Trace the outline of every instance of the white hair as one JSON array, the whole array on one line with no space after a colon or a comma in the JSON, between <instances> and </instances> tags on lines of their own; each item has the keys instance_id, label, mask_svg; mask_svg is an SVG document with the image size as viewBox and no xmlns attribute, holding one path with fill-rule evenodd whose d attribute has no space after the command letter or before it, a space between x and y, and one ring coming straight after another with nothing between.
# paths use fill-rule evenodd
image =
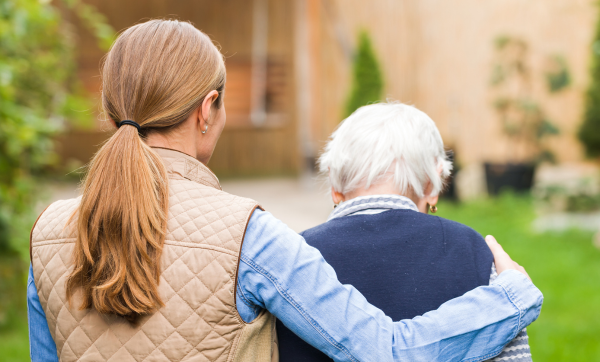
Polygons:
<instances>
[{"instance_id":1,"label":"white hair","mask_svg":"<svg viewBox=\"0 0 600 362\"><path fill-rule=\"evenodd\" d=\"M429 181L432 185L431 195L437 195L442 191L445 179L450 175L452 164L447 157L441 136L433 120L423 112L412 106L389 102L369 105L361 107L343 121L331 136L319 161L321 172L329 175L329 180L334 190L343 194L354 191L361 187L368 188L372 185L389 180L392 176L399 193L406 195L411 192L420 197L424 197L424 189Z\"/></svg>"}]
</instances>

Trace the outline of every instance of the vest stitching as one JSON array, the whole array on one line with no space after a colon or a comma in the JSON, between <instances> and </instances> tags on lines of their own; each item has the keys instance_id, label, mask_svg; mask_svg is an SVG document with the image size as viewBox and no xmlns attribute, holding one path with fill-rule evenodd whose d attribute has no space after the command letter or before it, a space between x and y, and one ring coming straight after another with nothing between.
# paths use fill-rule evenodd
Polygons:
<instances>
[{"instance_id":1,"label":"vest stitching","mask_svg":"<svg viewBox=\"0 0 600 362\"><path fill-rule=\"evenodd\" d=\"M239 334L235 339L232 344L232 348L229 355L228 356L227 361L229 362L233 361L236 357L236 356L239 351L237 347L238 347L239 342L246 333L248 329L244 327L246 326L242 326L241 332Z\"/></svg>"},{"instance_id":2,"label":"vest stitching","mask_svg":"<svg viewBox=\"0 0 600 362\"><path fill-rule=\"evenodd\" d=\"M167 304L175 295L177 295L188 305L192 311L190 315L196 313L197 315L196 309L191 306L188 301L178 295L178 292L181 290L193 280L196 279L202 283L208 290L212 290L199 278L195 278L197 274L190 270L186 263L183 262L187 269L195 276L183 286L171 296L172 297L167 300ZM164 319L174 328L174 331L172 332L158 345L155 344L150 340L159 351L164 354L160 349L160 345L164 344L174 333L178 333L177 328L179 327L174 326L171 321L167 318ZM202 351L198 349L198 345L208 336L208 333L205 337L196 343L196 345L193 345L186 340L187 343L192 346L192 348L196 350L208 359L209 359ZM61 349L60 354L62 354L62 350L67 346L66 339L62 334L58 328L58 323L56 323L55 328L55 333L60 334L61 338L66 340ZM91 346L95 345L97 339L93 340L82 328L80 328L88 338L90 341L94 340L89 347L85 350L84 354L88 351ZM74 320L78 320L77 319L68 308L65 308L66 303L62 305L61 310L66 309ZM202 268L199 272L200 273L207 267L215 261L218 257L213 258L207 265ZM124 348L125 344L131 340L137 333L136 333L123 344L120 340L119 343L121 344L119 349L117 351L121 348ZM221 322L228 316L232 313L225 314L215 325L217 325ZM223 338L223 335L216 330L212 325L211 330ZM149 319L144 322L144 324L140 326L138 333L143 333L142 328L149 320ZM186 254L185 253L177 257L174 261L180 260L182 256ZM207 300L214 296L214 292L211 291L210 296L205 300ZM58 319L58 314L56 315L53 314L54 319ZM231 346L228 353L231 353ZM114 352L109 358L114 356ZM78 358L81 358L82 355L79 355ZM238 321L238 326L241 325ZM234 308L230 308L230 311ZM189 318L189 314L186 318ZM160 309L158 312L160 313ZM57 283L52 283L55 284ZM59 312L60 314L60 309Z\"/></svg>"},{"instance_id":3,"label":"vest stitching","mask_svg":"<svg viewBox=\"0 0 600 362\"><path fill-rule=\"evenodd\" d=\"M196 277L197 273L195 273L189 268L185 262L182 264L195 276L192 278L177 291L167 301L167 303L176 295L188 305L192 311L191 315L195 313L197 314L196 309L191 306L188 301L183 298L179 297L179 292L195 279L196 279L205 286L207 290L211 290L201 279ZM65 240L74 239L76 238L66 238L64 239L59 239L51 240L51 242L40 242L36 243L36 247L38 246L42 246L56 244L65 245L74 243L73 241L69 242L61 242L61 240ZM165 318L173 328L175 330L170 334L168 335L162 343L158 345L153 345L158 349L160 345L164 343L168 340L170 336L177 332L177 328L171 322L171 321ZM195 247L206 249L219 253L220 252L231 256L231 252L224 252L219 250L215 250L210 248L203 248L208 245L195 245ZM191 347L199 352L207 358L208 358L203 352L198 349L198 345L208 336L208 334L197 343ZM198 274L200 273L210 265L218 259L218 256L210 255L214 258L207 264L200 270L199 270ZM58 323L55 327L55 331L61 335L62 339L66 339L62 334L58 328ZM210 330L222 337L224 336L216 330L212 325ZM77 320L71 311L63 306L61 309L66 309L74 320ZM209 297L205 300L208 300L216 295L212 290ZM121 344L120 348L124 348L125 344L131 340L131 338L124 343L122 343L119 341ZM223 321L229 314L225 314L217 324ZM185 253L175 259L173 262L180 260L182 256L186 254ZM82 330L88 339L93 340L86 332ZM147 319L141 327L140 325L140 332L144 333L141 329L148 321ZM58 319L58 314L56 315L52 314L54 319ZM61 349L61 354L64 347L68 345L66 342ZM96 340L90 344L95 345ZM241 324L238 320L238 325L242 325ZM234 308L230 308L230 312ZM187 340L185 341L191 345ZM110 359L114 354L109 357ZM173 245L171 242L169 245ZM89 347L85 350L89 350ZM78 358L82 358L79 355ZM49 310L51 313L53 312ZM231 352L231 348L229 352ZM36 252L37 255L37 249ZM230 280L231 283L231 277Z\"/></svg>"},{"instance_id":4,"label":"vest stitching","mask_svg":"<svg viewBox=\"0 0 600 362\"><path fill-rule=\"evenodd\" d=\"M33 245L37 247L40 246L50 245L55 244L64 244L73 243L76 241L67 241L70 240L76 240L76 238L72 237L67 237L65 238L53 239L41 241L33 242Z\"/></svg>"},{"instance_id":5,"label":"vest stitching","mask_svg":"<svg viewBox=\"0 0 600 362\"><path fill-rule=\"evenodd\" d=\"M234 252L230 250L216 246L210 245L201 244L186 242L181 242L169 240L165 240L165 244L167 245L183 247L191 248L195 248L206 249L226 254L233 256L237 256L238 255Z\"/></svg>"},{"instance_id":6,"label":"vest stitching","mask_svg":"<svg viewBox=\"0 0 600 362\"><path fill-rule=\"evenodd\" d=\"M206 290L211 290L201 279L196 277L197 273L195 273L191 270L189 268L185 262L183 262L183 266L184 264L188 270L194 274L194 277L192 278L177 291L175 292L173 296L167 300L167 304L175 295L178 295L178 292L191 282L192 280L196 279L201 283L208 289ZM175 327L169 319L165 318L170 325L174 328L174 331L161 342L158 346L153 343L156 349L160 351L159 347L168 340L168 338L174 334L174 333L178 333L177 328L179 327ZM39 246L55 244L59 244L66 245L64 244L74 243L72 242L65 242L53 241L55 242L46 243L44 242L36 243L36 246ZM208 358L202 351L197 348L200 343L209 335L207 334L204 338L197 342L195 346L191 347L196 350L200 353L207 358ZM198 274L202 272L207 267L218 259L218 256L214 257L214 255L212 255L214 258L208 263L198 272ZM191 306L188 301L183 298L179 298L184 301L190 308L193 312L189 315L196 313L197 315L196 309ZM221 322L228 316L230 315L233 308L230 308L230 314L224 314L224 316L214 325L218 325ZM74 320L77 320L70 310L63 305L61 309L66 309ZM58 328L58 324L56 324L55 328L55 332L59 334L63 338L61 339L65 339L65 338L62 334ZM220 336L223 337L223 335L216 330L213 326L211 326L211 330ZM132 339L130 338L124 343L119 342L121 343L120 348L124 348L124 345ZM211 297L215 296L215 293L211 291L210 295L206 300L210 299ZM180 260L182 256L186 254L187 253L185 253L180 256L177 257L173 262ZM148 321L149 319L142 325L141 324L139 332L145 333L141 330L141 329ZM90 344L92 345L85 350L87 351L93 345L95 345L96 340ZM87 337L92 341L93 339L86 333L82 330ZM62 349L69 344L65 343L64 343L60 353L62 354ZM58 314L56 315L53 314L54 319L58 319ZM212 250L218 253L219 252L221 251L218 250ZM57 240L69 240L67 239L54 239ZM231 353L231 346L228 353L228 354ZM238 320L238 326L243 324L241 324ZM187 343L191 345L191 343L190 342L186 340ZM112 354L109 358L113 356L115 354ZM78 356L79 359L82 356ZM162 351L160 352L164 355ZM74 238L69 238L72 239L76 239ZM60 309L59 312L57 313L60 313ZM231 277L230 280L231 282ZM55 284L57 283L52 283Z\"/></svg>"},{"instance_id":7,"label":"vest stitching","mask_svg":"<svg viewBox=\"0 0 600 362\"><path fill-rule=\"evenodd\" d=\"M276 287L279 292L305 319L318 333L322 335L324 339L337 349L343 353L352 361L359 362L343 345L339 343L332 337L303 309L301 305L292 298L269 272L263 269L252 261L252 260L246 257L242 254L240 254L240 259L247 263L251 267L270 281Z\"/></svg>"},{"instance_id":8,"label":"vest stitching","mask_svg":"<svg viewBox=\"0 0 600 362\"><path fill-rule=\"evenodd\" d=\"M48 205L37 218L30 232L29 243L29 249L30 261L32 264L33 260L32 254L33 238L33 234L36 226L39 220L43 214L51 205Z\"/></svg>"},{"instance_id":9,"label":"vest stitching","mask_svg":"<svg viewBox=\"0 0 600 362\"><path fill-rule=\"evenodd\" d=\"M211 289L199 278L195 278L197 274L190 270L186 263L183 262L187 269L194 274L194 277L180 288L179 291L176 291L173 296L167 300L167 304L176 294L188 305L193 312L185 318L187 319L192 314L197 314L196 309L191 306L187 300L178 295L178 292L188 285L192 280L197 279L201 283L209 290ZM157 349L169 339L174 333L178 333L177 328L173 325L171 321L165 318L168 322L175 330L167 336L160 345L156 346ZM196 350L200 353L205 357L210 360L204 353L204 352L198 349L198 346L210 333L203 338L197 342L195 346L191 347ZM214 258L214 259L201 269L198 274L202 272L206 267L214 262L218 258ZM223 316L215 325L217 325L223 321L230 314L228 313ZM223 335L217 331L214 327L211 326L211 330L223 338ZM212 291L210 295L205 301L205 302L215 295ZM174 262L181 259L182 256L186 254L185 253L175 259ZM231 345L228 353L231 353ZM187 340L185 341L191 345Z\"/></svg>"},{"instance_id":10,"label":"vest stitching","mask_svg":"<svg viewBox=\"0 0 600 362\"><path fill-rule=\"evenodd\" d=\"M237 300L236 296L238 284L239 263L240 263L242 256L242 249L244 240L248 225L253 214L256 209L258 208L264 211L264 210L259 204L255 204L246 217L246 221L245 225L239 245L239 249L238 258L236 265L234 285L234 293L233 297L235 308L235 315L238 320L239 321L244 324L248 324L242 318L237 310Z\"/></svg>"},{"instance_id":11,"label":"vest stitching","mask_svg":"<svg viewBox=\"0 0 600 362\"><path fill-rule=\"evenodd\" d=\"M221 300L220 294L215 294L218 292L232 291L232 287L228 287L232 281L235 286L237 281L230 272L232 267L229 262L225 263L223 255L233 256L238 258L238 266L239 264L239 254L241 251L241 243L243 242L244 232L240 236L238 232L242 230L241 225L233 225L226 228L229 234L220 236L215 230L215 226L221 226L212 224L207 220L208 225L218 239L213 241L218 245L211 245L182 242L178 242L170 240L165 240L165 245L169 245L174 247L178 247L203 249L211 252L211 261L199 271L205 270L211 264L217 263L227 272L229 279L224 287L218 288L214 291L205 284L201 278L194 272L194 277L170 297L167 302L171 300L176 294L187 304L192 311L191 315L195 314L204 320L210 328L209 333L216 338L215 334L223 338L229 347L226 353L230 355L226 359L231 360L236 347L241 341L240 336L244 334L244 322L240 320L235 305L235 297L232 302L229 296L223 295L225 299ZM209 295L206 300L213 298L217 298L223 313L220 320L210 322L203 319L196 309L192 308L190 302L179 295L182 289L189 285L194 278L200 281L207 289ZM44 229L38 237L44 238L46 234L53 239L39 241L35 243L35 247L44 247L58 244L62 248L74 243L77 238L71 237L56 237L58 233L52 230L55 228L55 222L50 222ZM209 351L201 351L199 347L208 335L197 343L193 344L179 332L177 328L173 325L174 321L169 320L161 311L156 311L161 314L166 320L166 322L175 330L167 336L157 345L151 339L150 341L154 347L153 351L159 351L162 356L167 357L159 347L165 343L170 337L177 332L187 343L192 348L186 356L188 356L196 351L208 359L212 361L212 357L210 358L204 353ZM57 313L50 313L55 321L53 330L59 335L64 342L60 351L70 351L75 357L75 353L66 339L78 328L76 327L66 335L64 336L58 328L59 324L57 322L58 316L62 311L62 309L66 309L75 321L79 321L67 306L63 300L63 304ZM231 214L235 211L236 216L241 211L246 213L249 208L257 204L245 200L240 197L238 201L242 201L237 208L231 208L231 205L220 203L215 206L218 213L220 209L224 209L226 215L228 210ZM199 177L186 178L177 172L169 172L169 179L180 180L187 180L199 185L213 189L217 191L221 191L219 187L211 184L206 184L207 180ZM80 355L87 353L98 344L98 339L93 340L83 329L84 334L91 342ZM68 210L70 205L59 205L54 211L59 214L56 218L62 218L64 213L62 209L66 206ZM147 335L142 329L150 319L149 318L141 324L136 327L140 329L131 336L137 336L139 332ZM123 350L132 353L124 346L131 341L131 337L123 343L120 342L117 351ZM47 281L51 283L50 293L56 290L56 284L60 283L60 279L55 283L46 276ZM224 323L232 331L224 331L225 333L221 334L217 327ZM198 166L193 170L200 173L206 172L207 168ZM179 256L175 255L173 262L180 260L183 255ZM40 250L35 250L35 257L40 258ZM230 246L230 248L223 248L217 243ZM229 338L230 333L237 335L233 339ZM218 186L218 179L211 174L215 180L215 182ZM223 236L229 241L223 243ZM146 362L149 358L150 354L144 358ZM62 264L66 266L65 261L61 258ZM184 262L183 264L189 269L189 265ZM252 209L248 217L250 217L254 209ZM166 164L171 160L165 159ZM187 194L190 190L184 190ZM237 275L237 267L234 275ZM164 280L168 285L172 284ZM47 304L49 298L45 298ZM235 288L232 293L235 295ZM109 358L114 357L113 353ZM49 233L46 229L50 229ZM239 253L235 253L237 249ZM47 274L47 270L43 271Z\"/></svg>"},{"instance_id":12,"label":"vest stitching","mask_svg":"<svg viewBox=\"0 0 600 362\"><path fill-rule=\"evenodd\" d=\"M158 346L155 345L155 351L157 351L161 353L167 360L171 360L159 349L158 350ZM145 357L143 361L147 361L150 356L152 353L152 352ZM155 343L153 342L152 342L153 344Z\"/></svg>"}]
</instances>

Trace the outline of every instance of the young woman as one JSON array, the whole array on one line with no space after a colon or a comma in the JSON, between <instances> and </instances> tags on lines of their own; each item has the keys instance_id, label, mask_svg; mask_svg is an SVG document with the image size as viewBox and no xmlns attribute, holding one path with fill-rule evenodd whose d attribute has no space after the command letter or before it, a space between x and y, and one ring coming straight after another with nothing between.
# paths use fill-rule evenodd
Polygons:
<instances>
[{"instance_id":1,"label":"young woman","mask_svg":"<svg viewBox=\"0 0 600 362\"><path fill-rule=\"evenodd\" d=\"M340 281L355 286L367 299L394 320L410 319L436 309L445 302L479 286L490 284L496 277L492 255L483 238L471 228L449 220L426 214L437 210L438 197L453 165L446 156L441 136L434 122L424 113L414 107L398 103L380 103L362 107L346 119L332 135L320 160L321 171L330 180L333 202L338 205L331 214L328 221L301 234L309 245L316 247L335 270ZM320 361L331 361L327 356L310 347L281 324L278 329L281 362ZM531 358L526 330L522 331L498 356L499 361L528 362Z\"/></svg>"},{"instance_id":2,"label":"young woman","mask_svg":"<svg viewBox=\"0 0 600 362\"><path fill-rule=\"evenodd\" d=\"M277 361L275 316L298 335L337 361L430 361L481 360L500 349L539 315L543 296L517 264L495 243L490 244L501 274L492 285L476 289L422 317L395 323L380 310L369 304L355 288L342 285L319 252L253 201L222 192L214 174L206 167L225 123L224 93L225 68L222 56L207 36L186 22L154 20L131 27L120 35L109 52L104 63L102 97L104 111L118 129L92 160L80 198L55 202L41 214L32 231L31 248L32 265L28 290L31 353L33 361Z\"/></svg>"}]
</instances>

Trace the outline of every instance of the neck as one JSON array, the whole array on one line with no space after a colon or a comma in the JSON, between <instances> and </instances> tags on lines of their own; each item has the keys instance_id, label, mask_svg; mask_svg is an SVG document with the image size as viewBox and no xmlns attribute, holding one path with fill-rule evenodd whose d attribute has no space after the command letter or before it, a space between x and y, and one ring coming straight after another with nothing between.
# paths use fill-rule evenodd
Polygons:
<instances>
[{"instance_id":1,"label":"neck","mask_svg":"<svg viewBox=\"0 0 600 362\"><path fill-rule=\"evenodd\" d=\"M195 147L193 142L185 142L177 137L169 137L166 135L161 133L153 132L148 135L145 140L147 145L151 147L157 147L171 149L182 152L191 156L197 159L197 151Z\"/></svg>"},{"instance_id":2,"label":"neck","mask_svg":"<svg viewBox=\"0 0 600 362\"><path fill-rule=\"evenodd\" d=\"M145 141L148 146L164 148L175 150L186 154L197 159L206 165L206 164L201 158L200 160L197 145L198 130L193 127L197 126L193 120L188 119L180 124L176 127L165 132L151 131L147 136Z\"/></svg>"},{"instance_id":3,"label":"neck","mask_svg":"<svg viewBox=\"0 0 600 362\"><path fill-rule=\"evenodd\" d=\"M390 183L381 183L383 184L372 185L366 189L362 187L355 190L344 195L344 201L363 196L380 195L398 195L406 197L410 199L417 205L419 198L414 195L407 195L399 193L395 187Z\"/></svg>"},{"instance_id":4,"label":"neck","mask_svg":"<svg viewBox=\"0 0 600 362\"><path fill-rule=\"evenodd\" d=\"M419 212L426 213L428 212L428 202L427 198L420 198L413 193L405 194L399 193L394 185L390 182L379 183L381 184L372 185L366 189L362 187L359 188L342 196L342 201L347 201L357 197L365 196L380 195L397 195L406 197L412 200L417 206Z\"/></svg>"}]
</instances>

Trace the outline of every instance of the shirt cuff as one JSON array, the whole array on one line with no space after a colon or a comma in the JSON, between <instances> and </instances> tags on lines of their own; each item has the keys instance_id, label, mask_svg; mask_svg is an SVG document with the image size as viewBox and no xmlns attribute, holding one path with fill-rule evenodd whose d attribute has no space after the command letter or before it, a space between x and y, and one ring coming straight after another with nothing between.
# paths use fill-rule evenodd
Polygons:
<instances>
[{"instance_id":1,"label":"shirt cuff","mask_svg":"<svg viewBox=\"0 0 600 362\"><path fill-rule=\"evenodd\" d=\"M499 275L492 283L492 285L498 285L502 287L510 300L520 312L519 326L517 333L537 319L541 311L543 300L543 296L540 290L522 273L515 270L506 270Z\"/></svg>"}]
</instances>

